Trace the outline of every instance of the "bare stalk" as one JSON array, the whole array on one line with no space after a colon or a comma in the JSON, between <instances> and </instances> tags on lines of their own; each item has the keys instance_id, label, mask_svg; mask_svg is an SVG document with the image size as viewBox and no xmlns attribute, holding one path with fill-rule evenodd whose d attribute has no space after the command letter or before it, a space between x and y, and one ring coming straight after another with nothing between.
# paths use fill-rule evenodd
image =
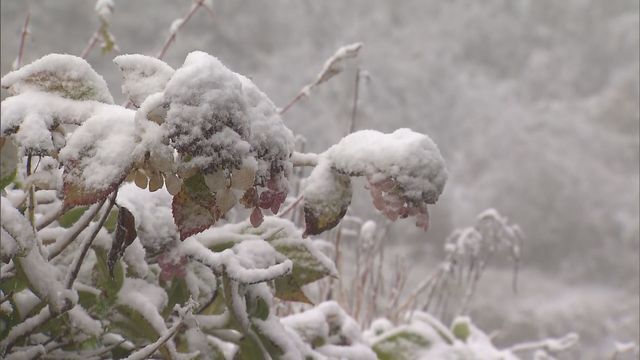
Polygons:
<instances>
[{"instance_id":1,"label":"bare stalk","mask_svg":"<svg viewBox=\"0 0 640 360\"><path fill-rule=\"evenodd\" d=\"M86 58L95 46L99 38L100 32L100 26L94 33L80 55L81 58Z\"/></svg>"},{"instance_id":2,"label":"bare stalk","mask_svg":"<svg viewBox=\"0 0 640 360\"><path fill-rule=\"evenodd\" d=\"M361 70L359 67L356 71L355 83L355 87L353 101L349 131L349 134L355 131L355 127L358 107L359 93L360 80L361 74Z\"/></svg>"},{"instance_id":3,"label":"bare stalk","mask_svg":"<svg viewBox=\"0 0 640 360\"><path fill-rule=\"evenodd\" d=\"M294 209L295 209L298 204L303 200L303 195L299 195L297 199L288 206L284 210L277 214L277 217L281 217L281 218L285 216Z\"/></svg>"},{"instance_id":4,"label":"bare stalk","mask_svg":"<svg viewBox=\"0 0 640 360\"><path fill-rule=\"evenodd\" d=\"M52 245L49 250L48 260L53 259L66 249L66 247L76 239L82 231L87 228L91 221L103 206L106 200L102 200L101 202L90 207L73 225L73 226L66 231L62 238Z\"/></svg>"},{"instance_id":5,"label":"bare stalk","mask_svg":"<svg viewBox=\"0 0 640 360\"><path fill-rule=\"evenodd\" d=\"M97 224L95 224L93 231L89 236L85 238L84 242L82 243L80 252L76 256L73 261L71 265L71 272L67 276L65 280L65 285L67 289L71 289L76 278L77 278L80 268L85 257L93 241L102 227L104 223L107 219L112 208L114 206L118 190L114 191L109 200L109 204L106 209L103 215Z\"/></svg>"},{"instance_id":6,"label":"bare stalk","mask_svg":"<svg viewBox=\"0 0 640 360\"><path fill-rule=\"evenodd\" d=\"M176 39L177 33L192 17L197 10L203 5L204 0L196 0L192 5L188 13L184 17L179 20L180 22L176 28L171 30L169 37L166 40L162 48L156 56L158 59L162 59L165 55L170 45L174 43Z\"/></svg>"},{"instance_id":7,"label":"bare stalk","mask_svg":"<svg viewBox=\"0 0 640 360\"><path fill-rule=\"evenodd\" d=\"M18 55L15 62L15 70L21 67L24 55L24 51L26 43L26 37L30 34L29 29L30 17L31 13L29 8L27 13L21 33L19 46Z\"/></svg>"}]
</instances>

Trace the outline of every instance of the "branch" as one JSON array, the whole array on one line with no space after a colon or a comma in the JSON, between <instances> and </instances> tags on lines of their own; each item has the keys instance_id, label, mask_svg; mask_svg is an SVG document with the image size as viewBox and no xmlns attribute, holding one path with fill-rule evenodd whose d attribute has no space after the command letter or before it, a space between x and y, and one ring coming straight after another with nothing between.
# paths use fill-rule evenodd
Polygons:
<instances>
[{"instance_id":1,"label":"branch","mask_svg":"<svg viewBox=\"0 0 640 360\"><path fill-rule=\"evenodd\" d=\"M302 87L294 98L283 108L279 112L280 116L287 111L297 102L304 97L309 96L311 89L328 80L339 73L343 70L341 66L343 62L347 59L356 57L364 44L358 42L340 48L328 59L325 62L322 69L316 77L314 81Z\"/></svg>"},{"instance_id":2,"label":"branch","mask_svg":"<svg viewBox=\"0 0 640 360\"><path fill-rule=\"evenodd\" d=\"M355 83L355 89L352 108L351 118L349 130L349 134L353 133L355 129L356 118L357 114L358 107L359 93L359 89L361 73L362 70L359 67L356 72Z\"/></svg>"},{"instance_id":3,"label":"branch","mask_svg":"<svg viewBox=\"0 0 640 360\"><path fill-rule=\"evenodd\" d=\"M192 5L189 11L184 18L176 19L180 22L174 27L175 22L172 24L169 37L166 40L161 50L156 56L158 59L162 59L165 56L166 52L171 44L174 43L178 32L191 18L194 14L203 4L204 0L196 0Z\"/></svg>"},{"instance_id":4,"label":"branch","mask_svg":"<svg viewBox=\"0 0 640 360\"><path fill-rule=\"evenodd\" d=\"M556 353L560 352L565 351L574 346L578 342L579 338L578 334L574 333L570 333L560 338L551 338L539 341L517 344L506 350L513 352L513 353L518 352L532 351L541 349L552 353Z\"/></svg>"},{"instance_id":5,"label":"branch","mask_svg":"<svg viewBox=\"0 0 640 360\"><path fill-rule=\"evenodd\" d=\"M317 166L320 155L313 153L307 153L293 152L291 159L293 166Z\"/></svg>"},{"instance_id":6,"label":"branch","mask_svg":"<svg viewBox=\"0 0 640 360\"><path fill-rule=\"evenodd\" d=\"M23 59L25 44L26 46L26 37L30 34L29 30L30 14L31 16L30 9L28 9L27 13L22 30L20 40L18 54L14 64L14 69L17 69L21 67Z\"/></svg>"},{"instance_id":7,"label":"branch","mask_svg":"<svg viewBox=\"0 0 640 360\"><path fill-rule=\"evenodd\" d=\"M85 230L92 220L102 207L106 200L106 199L98 204L93 205L76 221L72 227L68 229L64 236L50 247L49 252L48 260L53 259L66 249L67 246L74 241L81 232Z\"/></svg>"},{"instance_id":8,"label":"branch","mask_svg":"<svg viewBox=\"0 0 640 360\"><path fill-rule=\"evenodd\" d=\"M0 354L6 355L13 345L20 339L32 333L40 326L52 318L52 315L48 306L44 306L38 314L25 320L11 328L5 339L0 342Z\"/></svg>"},{"instance_id":9,"label":"branch","mask_svg":"<svg viewBox=\"0 0 640 360\"><path fill-rule=\"evenodd\" d=\"M81 58L86 58L91 51L93 49L99 38L100 32L100 26L94 33L80 55Z\"/></svg>"},{"instance_id":10,"label":"branch","mask_svg":"<svg viewBox=\"0 0 640 360\"><path fill-rule=\"evenodd\" d=\"M71 265L72 270L67 276L65 280L65 285L67 289L71 289L75 280L76 279L83 261L93 241L102 227L104 223L107 219L112 208L114 206L117 195L118 190L116 189L109 200L109 204L106 209L102 217L98 223L94 227L93 231L90 236L86 237L83 243L82 243L80 252L76 256L73 261Z\"/></svg>"},{"instance_id":11,"label":"branch","mask_svg":"<svg viewBox=\"0 0 640 360\"><path fill-rule=\"evenodd\" d=\"M299 195L298 198L277 215L277 217L283 218L288 213L296 207L303 199L303 195Z\"/></svg>"},{"instance_id":12,"label":"branch","mask_svg":"<svg viewBox=\"0 0 640 360\"><path fill-rule=\"evenodd\" d=\"M43 229L64 214L65 210L63 204L59 204L54 210L49 212L43 216L36 220L35 226L38 231Z\"/></svg>"},{"instance_id":13,"label":"branch","mask_svg":"<svg viewBox=\"0 0 640 360\"><path fill-rule=\"evenodd\" d=\"M185 308L179 308L179 317L177 321L156 341L133 353L126 360L140 360L149 358L161 347L175 335L180 329L184 322L185 318L192 309L194 305L193 303L189 302Z\"/></svg>"}]
</instances>

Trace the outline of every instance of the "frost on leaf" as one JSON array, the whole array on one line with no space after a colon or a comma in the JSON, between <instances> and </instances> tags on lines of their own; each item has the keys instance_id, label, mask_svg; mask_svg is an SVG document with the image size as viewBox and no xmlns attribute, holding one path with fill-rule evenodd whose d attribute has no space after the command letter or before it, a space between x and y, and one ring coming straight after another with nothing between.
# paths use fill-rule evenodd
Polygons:
<instances>
[{"instance_id":1,"label":"frost on leaf","mask_svg":"<svg viewBox=\"0 0 640 360\"><path fill-rule=\"evenodd\" d=\"M137 54L130 55L121 55L116 57L113 61L121 70L124 80L122 87L122 92L127 95L134 105L140 106L147 97L152 94L163 91L167 83L175 71L174 69L164 62L156 58Z\"/></svg>"},{"instance_id":2,"label":"frost on leaf","mask_svg":"<svg viewBox=\"0 0 640 360\"><path fill-rule=\"evenodd\" d=\"M200 232L212 226L221 216L220 212L216 204L215 197L209 190L202 174L198 174L186 179L179 193L174 196L172 207L174 221L179 231L181 240L183 240L192 235Z\"/></svg>"},{"instance_id":3,"label":"frost on leaf","mask_svg":"<svg viewBox=\"0 0 640 360\"><path fill-rule=\"evenodd\" d=\"M34 91L38 91L50 93L74 100L93 100L113 105L113 99L103 78L93 70L91 66L82 58L70 55L54 54L49 54L19 69L9 73L1 78L1 86L13 94L19 94Z\"/></svg>"},{"instance_id":4,"label":"frost on leaf","mask_svg":"<svg viewBox=\"0 0 640 360\"><path fill-rule=\"evenodd\" d=\"M139 139L136 133L133 118L134 112L120 107L114 107L108 111L99 112L89 119L72 134L67 144L60 152L60 159L64 166L63 182L64 180L65 206L86 205L96 202L108 196L126 177L134 163L142 157L145 151L138 143Z\"/></svg>"},{"instance_id":5,"label":"frost on leaf","mask_svg":"<svg viewBox=\"0 0 640 360\"><path fill-rule=\"evenodd\" d=\"M338 173L331 169L331 164L327 161L321 161L314 169L310 175L305 181L305 186L303 191L303 195L305 200L304 207L304 214L306 227L303 236L314 235L321 233L336 226L345 214L351 201L352 193L351 181L349 176Z\"/></svg>"},{"instance_id":6,"label":"frost on leaf","mask_svg":"<svg viewBox=\"0 0 640 360\"><path fill-rule=\"evenodd\" d=\"M415 215L417 226L426 230L428 226L427 204L434 204L443 190L447 177L445 164L436 144L427 136L407 129L400 129L390 134L385 134L371 130L358 131L347 136L327 151L325 155L331 163L332 168L340 173L351 176L366 176L375 207L391 220Z\"/></svg>"}]
</instances>

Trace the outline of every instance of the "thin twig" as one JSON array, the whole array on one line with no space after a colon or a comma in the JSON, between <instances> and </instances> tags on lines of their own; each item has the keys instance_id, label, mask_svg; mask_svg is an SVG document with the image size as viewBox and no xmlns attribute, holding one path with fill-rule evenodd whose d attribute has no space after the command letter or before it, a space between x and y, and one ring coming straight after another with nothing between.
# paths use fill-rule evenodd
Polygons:
<instances>
[{"instance_id":1,"label":"thin twig","mask_svg":"<svg viewBox=\"0 0 640 360\"><path fill-rule=\"evenodd\" d=\"M53 317L48 306L44 306L38 314L25 320L11 328L11 329L5 338L0 343L0 355L6 355L15 343L26 336L30 335L32 333L39 327Z\"/></svg>"},{"instance_id":2,"label":"thin twig","mask_svg":"<svg viewBox=\"0 0 640 360\"><path fill-rule=\"evenodd\" d=\"M192 5L189 11L185 16L186 17L179 19L180 23L178 24L177 28L171 30L169 37L166 40L162 48L156 56L158 59L162 59L165 55L170 45L175 42L176 37L178 32L191 18L194 14L203 4L204 0L196 0Z\"/></svg>"},{"instance_id":3,"label":"thin twig","mask_svg":"<svg viewBox=\"0 0 640 360\"><path fill-rule=\"evenodd\" d=\"M361 69L357 68L356 72L355 83L355 88L352 108L350 125L349 130L349 134L353 133L355 129L356 120L358 107L359 93L359 89L361 73Z\"/></svg>"},{"instance_id":4,"label":"thin twig","mask_svg":"<svg viewBox=\"0 0 640 360\"><path fill-rule=\"evenodd\" d=\"M66 249L67 246L74 241L81 232L84 231L91 221L103 206L106 200L106 199L97 204L95 204L91 207L74 223L72 227L68 229L62 237L52 245L50 246L48 260L53 259Z\"/></svg>"},{"instance_id":5,"label":"thin twig","mask_svg":"<svg viewBox=\"0 0 640 360\"><path fill-rule=\"evenodd\" d=\"M276 216L281 218L285 216L291 211L296 208L296 207L303 199L303 195L299 195L298 198Z\"/></svg>"},{"instance_id":6,"label":"thin twig","mask_svg":"<svg viewBox=\"0 0 640 360\"><path fill-rule=\"evenodd\" d=\"M85 257L93 241L102 227L104 223L107 219L111 210L115 203L118 191L117 188L111 196L109 200L109 204L106 209L103 215L97 224L95 224L93 231L89 236L85 238L84 242L82 243L80 252L76 256L73 261L71 265L72 270L67 276L65 280L65 285L67 289L71 289L76 278L77 278L80 268Z\"/></svg>"},{"instance_id":7,"label":"thin twig","mask_svg":"<svg viewBox=\"0 0 640 360\"><path fill-rule=\"evenodd\" d=\"M26 43L26 39L29 34L29 25L31 13L28 8L27 13L22 30L20 40L18 54L15 64L15 68L17 69L21 67L24 55L24 51Z\"/></svg>"},{"instance_id":8,"label":"thin twig","mask_svg":"<svg viewBox=\"0 0 640 360\"><path fill-rule=\"evenodd\" d=\"M80 55L81 58L86 58L95 46L99 38L100 32L100 26L94 33Z\"/></svg>"},{"instance_id":9,"label":"thin twig","mask_svg":"<svg viewBox=\"0 0 640 360\"><path fill-rule=\"evenodd\" d=\"M64 214L65 210L63 204L59 204L54 210L49 212L43 216L36 220L36 224L35 225L37 231L41 230L50 224Z\"/></svg>"}]
</instances>

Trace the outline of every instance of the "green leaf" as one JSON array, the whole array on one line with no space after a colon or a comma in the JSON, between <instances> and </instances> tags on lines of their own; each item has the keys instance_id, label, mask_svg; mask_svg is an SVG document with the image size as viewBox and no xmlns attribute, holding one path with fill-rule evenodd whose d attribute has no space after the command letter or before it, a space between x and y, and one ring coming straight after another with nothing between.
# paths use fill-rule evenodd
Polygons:
<instances>
[{"instance_id":1,"label":"green leaf","mask_svg":"<svg viewBox=\"0 0 640 360\"><path fill-rule=\"evenodd\" d=\"M103 225L104 228L110 233L111 233L116 230L115 229L117 224L118 216L118 210L119 209L115 208L110 211L110 212L106 220Z\"/></svg>"},{"instance_id":2,"label":"green leaf","mask_svg":"<svg viewBox=\"0 0 640 360\"><path fill-rule=\"evenodd\" d=\"M114 103L113 99L103 78L93 70L91 66L83 59L74 55L49 54L2 77L2 88L8 89L13 95L33 90L56 94L62 97L74 100L93 100L110 104Z\"/></svg>"},{"instance_id":3,"label":"green leaf","mask_svg":"<svg viewBox=\"0 0 640 360\"><path fill-rule=\"evenodd\" d=\"M113 276L111 275L107 264L108 262L106 249L95 247L96 261L93 271L93 280L96 285L96 287L103 291L101 295L105 297L107 304L114 304L117 300L117 296L124 282L124 269L120 260L116 263L113 269Z\"/></svg>"},{"instance_id":4,"label":"green leaf","mask_svg":"<svg viewBox=\"0 0 640 360\"><path fill-rule=\"evenodd\" d=\"M204 180L203 174L197 174L185 180L179 193L174 196L172 206L174 221L180 233L181 241L212 226L219 219L220 215L219 211L216 206L215 197L209 190Z\"/></svg>"},{"instance_id":5,"label":"green leaf","mask_svg":"<svg viewBox=\"0 0 640 360\"><path fill-rule=\"evenodd\" d=\"M301 239L297 244L290 241L275 240L271 243L274 248L293 262L293 267L291 273L274 280L276 292L275 296L283 300L311 303L300 287L332 274L331 269L324 262L319 259L320 254L313 246L310 242Z\"/></svg>"},{"instance_id":6,"label":"green leaf","mask_svg":"<svg viewBox=\"0 0 640 360\"><path fill-rule=\"evenodd\" d=\"M158 339L160 335L158 332L147 319L134 308L130 306L119 304L117 307L117 311L123 316L118 316L114 322L113 320L113 326L126 338L145 345ZM163 358L171 358L170 354L165 345L159 349L162 354Z\"/></svg>"},{"instance_id":7,"label":"green leaf","mask_svg":"<svg viewBox=\"0 0 640 360\"><path fill-rule=\"evenodd\" d=\"M18 153L18 148L9 137L0 137L0 190L3 189L15 179L17 173Z\"/></svg>"},{"instance_id":8,"label":"green leaf","mask_svg":"<svg viewBox=\"0 0 640 360\"><path fill-rule=\"evenodd\" d=\"M80 207L75 207L69 210L61 216L58 220L58 222L62 227L67 228L71 227L84 213L88 208L87 206L78 206Z\"/></svg>"},{"instance_id":9,"label":"green leaf","mask_svg":"<svg viewBox=\"0 0 640 360\"><path fill-rule=\"evenodd\" d=\"M410 360L418 358L419 353L430 347L431 343L425 336L407 326L405 326L391 331L373 344L372 348L380 360Z\"/></svg>"},{"instance_id":10,"label":"green leaf","mask_svg":"<svg viewBox=\"0 0 640 360\"><path fill-rule=\"evenodd\" d=\"M304 200L304 214L306 227L303 236L319 234L336 226L344 216L350 204L352 195L352 188L349 176L339 174L331 169L328 163L320 163L312 172L305 183L307 184L303 192Z\"/></svg>"}]
</instances>

